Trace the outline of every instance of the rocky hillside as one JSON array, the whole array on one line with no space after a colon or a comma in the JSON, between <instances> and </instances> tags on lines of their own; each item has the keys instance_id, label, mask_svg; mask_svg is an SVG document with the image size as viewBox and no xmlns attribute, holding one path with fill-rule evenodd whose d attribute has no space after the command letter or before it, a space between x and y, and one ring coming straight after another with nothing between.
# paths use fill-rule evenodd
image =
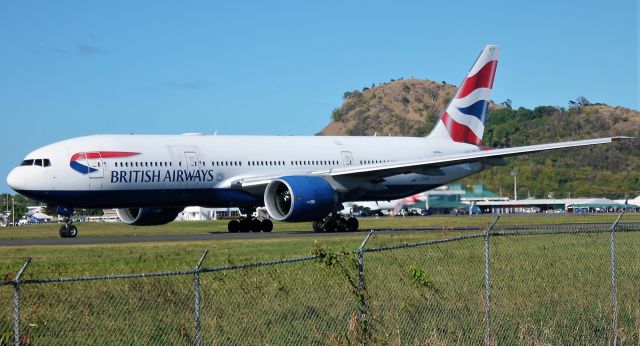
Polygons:
<instances>
[{"instance_id":1,"label":"rocky hillside","mask_svg":"<svg viewBox=\"0 0 640 346\"><path fill-rule=\"evenodd\" d=\"M323 135L372 135L376 133L380 135L397 135L420 136L427 135L455 93L456 87L450 84L434 82L426 80L410 79L406 80L399 80L381 84L372 88L366 88L362 91L357 90L345 93L342 106L332 111L332 121L318 134ZM493 103L490 108L495 110L496 106Z\"/></svg>"},{"instance_id":2,"label":"rocky hillside","mask_svg":"<svg viewBox=\"0 0 640 346\"><path fill-rule=\"evenodd\" d=\"M467 179L463 183L483 182L496 191L502 191L506 195L512 192L513 177L509 174L514 167L518 168L518 196L553 197L581 196L634 197L640 194L640 141L636 139L617 144L536 154L509 159L510 166L491 169ZM319 135L394 135L423 136L428 134L455 92L455 86L431 81L410 79L389 82L361 91L346 92L342 107L333 110L331 123L321 131ZM484 144L495 147L505 147L616 135L624 135L640 138L640 112L624 108L590 103L585 98L579 98L568 107L539 106L533 109L511 109L509 104L491 105L484 137Z\"/></svg>"}]
</instances>

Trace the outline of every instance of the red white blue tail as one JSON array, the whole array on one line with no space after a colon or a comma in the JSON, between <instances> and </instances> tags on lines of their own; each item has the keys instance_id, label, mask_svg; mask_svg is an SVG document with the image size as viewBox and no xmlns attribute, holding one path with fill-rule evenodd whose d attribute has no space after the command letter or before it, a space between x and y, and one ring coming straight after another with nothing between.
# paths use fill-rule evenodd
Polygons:
<instances>
[{"instance_id":1,"label":"red white blue tail","mask_svg":"<svg viewBox=\"0 0 640 346\"><path fill-rule=\"evenodd\" d=\"M500 47L488 44L483 50L457 91L454 98L440 118L429 137L436 138L446 138L458 142L467 143L477 145L482 145L482 139L486 121L486 116L489 103L500 51Z\"/></svg>"}]
</instances>

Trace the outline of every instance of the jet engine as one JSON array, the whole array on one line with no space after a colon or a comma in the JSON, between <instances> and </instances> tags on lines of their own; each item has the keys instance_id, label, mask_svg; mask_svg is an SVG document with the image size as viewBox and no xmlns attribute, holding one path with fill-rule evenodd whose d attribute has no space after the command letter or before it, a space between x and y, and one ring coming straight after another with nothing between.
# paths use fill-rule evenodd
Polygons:
<instances>
[{"instance_id":1,"label":"jet engine","mask_svg":"<svg viewBox=\"0 0 640 346\"><path fill-rule=\"evenodd\" d=\"M270 216L277 220L294 222L309 221L321 219L325 217L332 212L338 203L338 197L336 193L328 182L322 178L309 176L286 176L272 181L267 185L264 196L265 205Z\"/></svg>"},{"instance_id":2,"label":"jet engine","mask_svg":"<svg viewBox=\"0 0 640 346\"><path fill-rule=\"evenodd\" d=\"M179 213L184 209L182 208L120 208L116 210L117 214L121 221L129 225L146 226L162 225L174 221Z\"/></svg>"}]
</instances>

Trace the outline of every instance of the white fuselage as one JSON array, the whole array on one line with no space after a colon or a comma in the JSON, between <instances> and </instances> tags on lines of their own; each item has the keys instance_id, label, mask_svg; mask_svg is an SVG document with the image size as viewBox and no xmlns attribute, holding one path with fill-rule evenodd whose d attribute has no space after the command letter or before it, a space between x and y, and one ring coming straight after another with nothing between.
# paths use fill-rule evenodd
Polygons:
<instances>
[{"instance_id":1,"label":"white fuselage","mask_svg":"<svg viewBox=\"0 0 640 346\"><path fill-rule=\"evenodd\" d=\"M232 182L245 177L302 175L349 166L362 166L448 154L479 151L475 145L426 138L404 137L259 136L163 135L96 135L66 140L40 148L27 155L25 163L12 171L8 178L9 185L22 194L49 203L79 207L150 207L198 205L213 207L262 204L262 190L240 191L232 187ZM366 200L387 200L405 197L464 177L479 171L484 167L480 162L442 167L440 174L402 174L375 181L365 178L351 178L337 184L341 186L341 201ZM42 160L50 162L48 166L37 161L30 165L28 160Z\"/></svg>"}]
</instances>

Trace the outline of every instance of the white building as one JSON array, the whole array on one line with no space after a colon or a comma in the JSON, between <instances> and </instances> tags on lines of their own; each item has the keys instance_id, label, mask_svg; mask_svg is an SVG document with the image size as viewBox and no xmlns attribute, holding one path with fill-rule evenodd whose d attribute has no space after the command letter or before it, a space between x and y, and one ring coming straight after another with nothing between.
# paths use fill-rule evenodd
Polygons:
<instances>
[{"instance_id":1,"label":"white building","mask_svg":"<svg viewBox=\"0 0 640 346\"><path fill-rule=\"evenodd\" d=\"M529 198L531 199L500 201L477 202L476 205L480 208L483 213L524 213L561 211L564 212L573 212L582 211L586 212L603 211L607 211L614 212L624 210L632 210L635 208L629 208L629 206L606 198L576 198L554 199L541 199Z\"/></svg>"},{"instance_id":2,"label":"white building","mask_svg":"<svg viewBox=\"0 0 640 346\"><path fill-rule=\"evenodd\" d=\"M185 208L182 212L177 215L176 221L202 221L217 220L225 217L234 216L239 216L240 212L238 208L206 208L195 206L190 206Z\"/></svg>"},{"instance_id":3,"label":"white building","mask_svg":"<svg viewBox=\"0 0 640 346\"><path fill-rule=\"evenodd\" d=\"M637 196L637 197L633 199L623 200L616 200L614 201L621 204L625 204L640 206L640 196Z\"/></svg>"}]
</instances>

